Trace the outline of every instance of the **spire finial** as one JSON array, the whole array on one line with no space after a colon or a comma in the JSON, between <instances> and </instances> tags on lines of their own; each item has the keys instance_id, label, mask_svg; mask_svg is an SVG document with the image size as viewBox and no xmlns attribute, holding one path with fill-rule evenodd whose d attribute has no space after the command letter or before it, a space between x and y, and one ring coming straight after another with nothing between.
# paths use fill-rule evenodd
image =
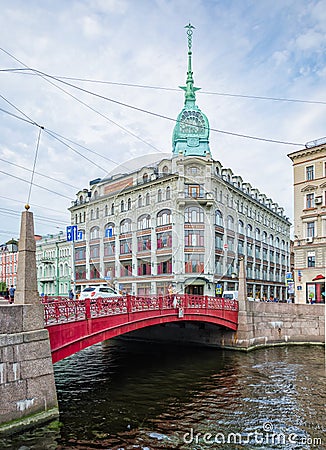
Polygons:
<instances>
[{"instance_id":1,"label":"spire finial","mask_svg":"<svg viewBox=\"0 0 326 450\"><path fill-rule=\"evenodd\" d=\"M192 30L196 28L189 22L189 24L184 27L187 28L188 42L188 47L189 51L191 51L192 45L192 38L193 32Z\"/></svg>"},{"instance_id":2,"label":"spire finial","mask_svg":"<svg viewBox=\"0 0 326 450\"><path fill-rule=\"evenodd\" d=\"M195 88L194 85L193 75L192 68L192 41L193 29L195 29L195 27L189 22L190 23L184 27L187 29L188 45L188 64L187 75L186 86L182 87L181 87L185 92L185 104L190 105L195 103L195 92L200 88Z\"/></svg>"}]
</instances>

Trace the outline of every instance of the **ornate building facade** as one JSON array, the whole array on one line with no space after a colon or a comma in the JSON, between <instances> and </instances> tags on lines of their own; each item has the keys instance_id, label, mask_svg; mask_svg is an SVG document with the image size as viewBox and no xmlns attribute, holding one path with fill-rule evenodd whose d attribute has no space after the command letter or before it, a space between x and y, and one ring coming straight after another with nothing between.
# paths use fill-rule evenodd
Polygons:
<instances>
[{"instance_id":1,"label":"ornate building facade","mask_svg":"<svg viewBox=\"0 0 326 450\"><path fill-rule=\"evenodd\" d=\"M177 119L173 134L172 157L132 172L90 182L90 188L79 191L71 207L71 224L77 226L82 239L74 242L74 255L75 277L77 290L89 284L108 282L120 290L136 294L167 294L171 288L176 292L210 295L219 294L224 290L236 290L239 258L245 257L249 297L272 297L286 298L285 277L290 265L290 224L281 207L219 162L212 159L209 143L209 120L196 104L192 67L192 27L188 24L188 66L184 105Z\"/></svg>"},{"instance_id":2,"label":"ornate building facade","mask_svg":"<svg viewBox=\"0 0 326 450\"><path fill-rule=\"evenodd\" d=\"M40 236L38 240L36 240L36 255L37 273L38 289L39 293L49 296L68 296L72 281L72 246L70 242L67 242L65 234L62 232L56 235Z\"/></svg>"},{"instance_id":3,"label":"ornate building facade","mask_svg":"<svg viewBox=\"0 0 326 450\"><path fill-rule=\"evenodd\" d=\"M307 143L305 148L287 155L293 162L294 184L294 262L295 268L294 272L296 299L297 303L318 303L325 302L325 280L326 258L326 138Z\"/></svg>"}]
</instances>

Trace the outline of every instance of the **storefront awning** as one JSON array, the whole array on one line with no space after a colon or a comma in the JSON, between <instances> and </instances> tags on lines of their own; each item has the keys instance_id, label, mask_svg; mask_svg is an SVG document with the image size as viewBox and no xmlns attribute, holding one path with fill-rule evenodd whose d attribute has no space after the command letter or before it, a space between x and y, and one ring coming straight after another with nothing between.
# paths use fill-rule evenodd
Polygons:
<instances>
[{"instance_id":1,"label":"storefront awning","mask_svg":"<svg viewBox=\"0 0 326 450\"><path fill-rule=\"evenodd\" d=\"M314 279L313 277L312 281L318 281L325 280L325 276L321 274L317 275Z\"/></svg>"}]
</instances>

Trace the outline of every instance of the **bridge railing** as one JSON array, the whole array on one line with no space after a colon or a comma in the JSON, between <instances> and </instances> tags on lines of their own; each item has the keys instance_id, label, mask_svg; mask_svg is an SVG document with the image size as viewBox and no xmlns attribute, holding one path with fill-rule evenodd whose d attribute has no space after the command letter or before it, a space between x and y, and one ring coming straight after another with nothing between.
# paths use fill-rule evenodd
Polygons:
<instances>
[{"instance_id":1,"label":"bridge railing","mask_svg":"<svg viewBox=\"0 0 326 450\"><path fill-rule=\"evenodd\" d=\"M97 317L140 312L150 311L171 310L176 312L182 309L199 310L203 313L209 314L209 311L213 310L238 311L238 302L235 300L225 299L216 297L184 294L177 294L168 296L134 296L130 295L118 297L76 300L58 298L51 301L47 301L43 299L45 324L48 325L65 322L69 322Z\"/></svg>"}]
</instances>

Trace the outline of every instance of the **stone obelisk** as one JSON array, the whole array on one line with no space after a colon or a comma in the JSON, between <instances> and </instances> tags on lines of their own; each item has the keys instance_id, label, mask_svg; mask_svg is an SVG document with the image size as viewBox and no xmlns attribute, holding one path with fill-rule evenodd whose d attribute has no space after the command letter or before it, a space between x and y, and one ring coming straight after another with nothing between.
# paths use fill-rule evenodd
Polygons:
<instances>
[{"instance_id":1,"label":"stone obelisk","mask_svg":"<svg viewBox=\"0 0 326 450\"><path fill-rule=\"evenodd\" d=\"M15 304L40 304L37 286L36 259L36 246L34 232L34 228L33 213L29 211L29 205L25 205L25 209L22 213L21 222L20 236L18 248L19 254L17 273L17 282L15 296Z\"/></svg>"}]
</instances>

